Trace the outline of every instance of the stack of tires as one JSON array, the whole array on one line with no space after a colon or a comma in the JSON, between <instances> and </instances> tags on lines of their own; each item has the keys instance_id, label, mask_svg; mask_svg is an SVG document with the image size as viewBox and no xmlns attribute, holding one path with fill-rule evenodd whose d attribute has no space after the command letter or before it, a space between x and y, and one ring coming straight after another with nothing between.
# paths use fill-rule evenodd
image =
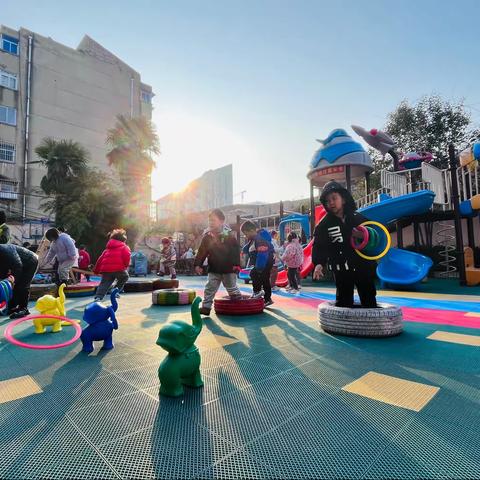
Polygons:
<instances>
[{"instance_id":1,"label":"stack of tires","mask_svg":"<svg viewBox=\"0 0 480 480\"><path fill-rule=\"evenodd\" d=\"M161 278L153 280L152 285L153 290L167 289L178 288L179 286L179 281L175 279L162 279Z\"/></svg>"},{"instance_id":2,"label":"stack of tires","mask_svg":"<svg viewBox=\"0 0 480 480\"><path fill-rule=\"evenodd\" d=\"M236 315L252 315L262 313L264 309L264 298L252 298L248 296L243 296L238 299L232 299L228 296L225 297L214 299L214 309L217 314Z\"/></svg>"},{"instance_id":3,"label":"stack of tires","mask_svg":"<svg viewBox=\"0 0 480 480\"><path fill-rule=\"evenodd\" d=\"M185 289L173 288L171 289L162 289L156 290L152 292L152 304L161 306L182 305L187 305L192 303L196 296L196 291L189 289Z\"/></svg>"},{"instance_id":4,"label":"stack of tires","mask_svg":"<svg viewBox=\"0 0 480 480\"><path fill-rule=\"evenodd\" d=\"M358 337L390 337L400 334L403 330L403 316L400 308L392 305L379 303L377 308L364 308L356 304L354 308L337 307L334 302L324 302L318 306L319 319L321 328L327 333Z\"/></svg>"}]
</instances>

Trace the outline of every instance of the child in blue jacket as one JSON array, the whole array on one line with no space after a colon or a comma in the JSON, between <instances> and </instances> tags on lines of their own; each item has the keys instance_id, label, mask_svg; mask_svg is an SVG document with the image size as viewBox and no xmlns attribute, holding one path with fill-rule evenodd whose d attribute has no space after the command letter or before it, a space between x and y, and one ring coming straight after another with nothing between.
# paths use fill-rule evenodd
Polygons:
<instances>
[{"instance_id":1,"label":"child in blue jacket","mask_svg":"<svg viewBox=\"0 0 480 480\"><path fill-rule=\"evenodd\" d=\"M251 221L246 221L241 226L241 230L247 238L247 243L243 248L243 253L248 255L250 260L250 264L254 266L250 273L250 277L253 285L253 298L264 296L265 306L272 305L270 276L274 261L274 249L270 233L264 229L258 229L257 225Z\"/></svg>"}]
</instances>

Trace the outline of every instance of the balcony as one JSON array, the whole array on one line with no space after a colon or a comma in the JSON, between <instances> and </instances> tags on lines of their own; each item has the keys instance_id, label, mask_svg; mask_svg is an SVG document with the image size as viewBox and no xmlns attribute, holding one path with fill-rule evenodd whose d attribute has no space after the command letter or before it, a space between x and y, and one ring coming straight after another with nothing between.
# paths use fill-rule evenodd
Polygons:
<instances>
[{"instance_id":1,"label":"balcony","mask_svg":"<svg viewBox=\"0 0 480 480\"><path fill-rule=\"evenodd\" d=\"M18 182L16 181L0 178L0 200L18 200Z\"/></svg>"}]
</instances>

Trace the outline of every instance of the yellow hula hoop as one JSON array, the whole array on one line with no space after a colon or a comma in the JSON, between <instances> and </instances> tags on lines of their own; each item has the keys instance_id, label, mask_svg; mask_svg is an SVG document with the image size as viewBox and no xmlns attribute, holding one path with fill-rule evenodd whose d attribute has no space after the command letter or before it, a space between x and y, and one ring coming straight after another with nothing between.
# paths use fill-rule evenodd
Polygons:
<instances>
[{"instance_id":1,"label":"yellow hula hoop","mask_svg":"<svg viewBox=\"0 0 480 480\"><path fill-rule=\"evenodd\" d=\"M368 256L359 251L360 250L355 249L355 252L361 257L367 260L377 260L383 257L387 253L390 248L391 244L391 237L388 231L384 225L378 222L374 221L367 221L363 223L362 222L361 226L373 225L379 227L385 234L387 239L387 243L385 249L379 254L375 256Z\"/></svg>"}]
</instances>

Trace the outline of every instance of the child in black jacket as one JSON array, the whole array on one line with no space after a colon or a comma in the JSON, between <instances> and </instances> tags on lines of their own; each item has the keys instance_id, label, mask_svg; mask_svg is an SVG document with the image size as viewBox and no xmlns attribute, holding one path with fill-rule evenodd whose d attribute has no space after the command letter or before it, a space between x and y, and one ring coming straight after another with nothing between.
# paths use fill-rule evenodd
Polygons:
<instances>
[{"instance_id":1,"label":"child in black jacket","mask_svg":"<svg viewBox=\"0 0 480 480\"><path fill-rule=\"evenodd\" d=\"M241 293L236 284L236 272L240 270L240 248L236 239L232 234L231 229L225 225L225 217L222 211L218 209L213 209L209 215L209 227L205 232L194 262L195 270L198 275L203 274L203 262L208 258L208 280L204 292L204 298L199 312L204 315L209 315L214 298L221 284L223 284L231 298L235 299L241 298Z\"/></svg>"},{"instance_id":2,"label":"child in black jacket","mask_svg":"<svg viewBox=\"0 0 480 480\"><path fill-rule=\"evenodd\" d=\"M324 186L320 200L328 213L315 229L312 253L312 261L315 266L314 279L320 279L323 275L323 265L333 272L337 289L336 298L336 306L353 308L354 302L354 286L356 287L363 307L376 307L376 290L374 281L375 277L376 262L363 259L354 251L351 245L351 236L362 236L353 229L368 220L356 211L356 205L350 193L336 181L330 181Z\"/></svg>"}]
</instances>

